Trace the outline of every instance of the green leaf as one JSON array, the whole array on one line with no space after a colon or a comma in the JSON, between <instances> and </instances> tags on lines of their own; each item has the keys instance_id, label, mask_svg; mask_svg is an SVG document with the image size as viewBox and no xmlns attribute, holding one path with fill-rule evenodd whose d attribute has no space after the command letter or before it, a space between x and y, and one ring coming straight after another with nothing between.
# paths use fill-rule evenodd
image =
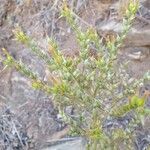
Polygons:
<instances>
[{"instance_id":1,"label":"green leaf","mask_svg":"<svg viewBox=\"0 0 150 150\"><path fill-rule=\"evenodd\" d=\"M145 102L145 99L144 98L140 98L140 97L135 95L135 96L132 97L130 101L130 106L133 108L144 106Z\"/></svg>"}]
</instances>

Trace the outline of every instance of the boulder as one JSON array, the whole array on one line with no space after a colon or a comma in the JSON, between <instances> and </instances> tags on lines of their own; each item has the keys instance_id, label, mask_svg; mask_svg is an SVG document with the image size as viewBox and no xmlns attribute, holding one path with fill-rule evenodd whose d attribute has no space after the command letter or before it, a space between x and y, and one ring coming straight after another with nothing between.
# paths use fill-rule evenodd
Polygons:
<instances>
[{"instance_id":1,"label":"boulder","mask_svg":"<svg viewBox=\"0 0 150 150\"><path fill-rule=\"evenodd\" d=\"M128 46L139 46L141 47L150 45L150 23L149 18L150 20L150 14L149 5L150 1L149 0L147 1L141 1L141 4L135 18L134 24L133 25L129 32L127 38L126 36L125 45ZM119 12L118 6L119 8L119 2L116 3L110 6L109 11L110 14L109 17L102 20L96 20L95 25L99 34L101 35L101 34L105 35L105 34L109 35L109 33L120 34L123 29L122 22L119 18ZM112 9L113 7L113 11L112 13ZM113 15L114 13L115 15L115 16ZM146 5L148 6L145 6Z\"/></svg>"},{"instance_id":2,"label":"boulder","mask_svg":"<svg viewBox=\"0 0 150 150\"><path fill-rule=\"evenodd\" d=\"M140 1L143 6L149 9L150 7L150 1L148 0L142 0Z\"/></svg>"},{"instance_id":3,"label":"boulder","mask_svg":"<svg viewBox=\"0 0 150 150\"><path fill-rule=\"evenodd\" d=\"M128 46L141 46L139 47L145 46L149 46L150 44L150 26L148 27L142 28L138 28L132 27L128 34L127 38L126 36L125 45ZM108 20L104 23L103 23L99 26L98 27L98 32L101 36L102 32L103 34L107 33L106 34L112 33L117 34L121 33L122 29L123 29L122 25L123 24L117 21L112 19L113 20Z\"/></svg>"},{"instance_id":4,"label":"boulder","mask_svg":"<svg viewBox=\"0 0 150 150\"><path fill-rule=\"evenodd\" d=\"M85 142L82 138L73 138L69 139L70 138L66 139L61 139L61 142L58 144L41 149L43 150L85 150L86 149ZM57 142L59 142L58 140Z\"/></svg>"}]
</instances>

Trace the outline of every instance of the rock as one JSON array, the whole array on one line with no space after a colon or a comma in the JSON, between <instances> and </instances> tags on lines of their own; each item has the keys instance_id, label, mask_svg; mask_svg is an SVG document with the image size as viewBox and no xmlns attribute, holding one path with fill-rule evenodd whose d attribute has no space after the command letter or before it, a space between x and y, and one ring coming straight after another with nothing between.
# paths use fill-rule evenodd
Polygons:
<instances>
[{"instance_id":1,"label":"rock","mask_svg":"<svg viewBox=\"0 0 150 150\"><path fill-rule=\"evenodd\" d=\"M150 28L149 28L150 26L149 26L145 28L140 28L140 29L133 27L132 27L125 40L125 45L128 46L138 46L142 47L143 46L149 46L150 44ZM101 36L102 32L103 34L108 33L106 34L112 33L117 34L121 33L121 32L123 28L122 24L116 20L112 19L113 20L108 20L105 22L101 23L98 27L98 32Z\"/></svg>"},{"instance_id":2,"label":"rock","mask_svg":"<svg viewBox=\"0 0 150 150\"><path fill-rule=\"evenodd\" d=\"M128 35L125 41L126 41L126 44L134 46L150 46L150 28L146 28L148 29L138 29L140 30L136 29L131 29L131 30Z\"/></svg>"},{"instance_id":3,"label":"rock","mask_svg":"<svg viewBox=\"0 0 150 150\"><path fill-rule=\"evenodd\" d=\"M127 36L124 42L124 47L119 51L120 55L121 53L120 58L124 64L127 60L129 61L128 66L128 71L131 76L135 78L140 78L149 70L150 62L150 24L147 24L147 22L143 22L146 20L142 20L136 19L134 24ZM104 40L109 34L109 36L119 34L122 30L122 25L121 21L117 18L111 18L111 15L110 18L107 18L96 22L97 31L99 35L104 37ZM146 8L143 9L144 6L141 7L142 18L148 20L149 12ZM117 9L117 5L113 5L116 6L113 8Z\"/></svg>"},{"instance_id":4,"label":"rock","mask_svg":"<svg viewBox=\"0 0 150 150\"><path fill-rule=\"evenodd\" d=\"M131 48L127 48L125 49L126 53L126 56L132 60L135 60L142 61L149 57L150 55L150 48L148 47L129 47Z\"/></svg>"},{"instance_id":5,"label":"rock","mask_svg":"<svg viewBox=\"0 0 150 150\"><path fill-rule=\"evenodd\" d=\"M118 0L97 0L104 4L113 3L117 1Z\"/></svg>"},{"instance_id":6,"label":"rock","mask_svg":"<svg viewBox=\"0 0 150 150\"><path fill-rule=\"evenodd\" d=\"M38 99L35 101L32 100L32 102L30 101L27 102L23 105L19 107L16 113L17 115L18 113L20 117L19 118L26 128L26 132L28 137L29 137L31 145L35 144L34 145L34 149L40 149L45 143L49 137L52 137L55 132L59 130L59 123L56 121L55 116L56 113L54 109L52 104L49 99L45 98L45 99L38 100Z\"/></svg>"},{"instance_id":7,"label":"rock","mask_svg":"<svg viewBox=\"0 0 150 150\"><path fill-rule=\"evenodd\" d=\"M141 1L141 4L137 13L135 22L133 26L130 30L127 37L126 36L125 42L125 46L138 46L142 47L145 46L149 46L150 44L150 22L149 20L150 16L150 12L148 7L142 6L148 3L148 1ZM109 9L109 13L110 13L109 17L100 21L97 20L95 23L96 26L99 34L101 35L104 34L105 36L106 32L108 35L109 33L120 34L123 29L122 23L119 19L119 13L121 13L116 11L119 11L119 2L116 3L111 5ZM111 11L113 7L113 12L111 12ZM118 19L116 16L118 13ZM115 14L115 17L112 15Z\"/></svg>"},{"instance_id":8,"label":"rock","mask_svg":"<svg viewBox=\"0 0 150 150\"><path fill-rule=\"evenodd\" d=\"M85 6L88 5L89 1L90 0L84 0L80 1L82 0L78 0L73 2L72 0L71 5L73 6L69 6L74 9L74 11L78 13L82 11Z\"/></svg>"},{"instance_id":9,"label":"rock","mask_svg":"<svg viewBox=\"0 0 150 150\"><path fill-rule=\"evenodd\" d=\"M81 138L74 138L70 140L68 139L63 139L65 140L61 139L62 142L59 144L45 148L41 149L44 150L85 150L86 149L85 146L85 141Z\"/></svg>"},{"instance_id":10,"label":"rock","mask_svg":"<svg viewBox=\"0 0 150 150\"><path fill-rule=\"evenodd\" d=\"M9 104L12 105L13 109L17 108L21 105L22 105L28 101L31 100L31 101L37 99L41 98L43 97L39 97L39 91L33 90L28 79L24 77L17 72L13 72L12 75L11 79L9 84L11 85L9 91L10 89L10 95L9 95L11 98L11 102L10 100Z\"/></svg>"},{"instance_id":11,"label":"rock","mask_svg":"<svg viewBox=\"0 0 150 150\"><path fill-rule=\"evenodd\" d=\"M121 59L125 61L129 60L130 63L128 65L128 70L131 74L133 76L136 78L141 78L148 69L149 71L150 61L150 34L150 23L149 18L150 20L150 16L149 5L148 7L149 0L141 0L140 3L140 7L138 12L137 13L136 18L125 40L124 39L124 44L121 51L118 52L121 53ZM96 28L99 35L105 38L108 36L116 36L116 34L120 34L123 28L121 19L119 18L119 14L117 14L119 9L119 2L113 4L109 7L108 12L110 13L109 17L105 17L104 19L99 20L97 19L95 23Z\"/></svg>"},{"instance_id":12,"label":"rock","mask_svg":"<svg viewBox=\"0 0 150 150\"><path fill-rule=\"evenodd\" d=\"M150 1L148 0L140 0L141 4L145 7L149 9L150 7Z\"/></svg>"},{"instance_id":13,"label":"rock","mask_svg":"<svg viewBox=\"0 0 150 150\"><path fill-rule=\"evenodd\" d=\"M11 91L10 90L11 86L10 83L12 71L12 69L2 68L2 70L0 72L0 82L1 80L0 85L0 103L7 103L11 100L9 98Z\"/></svg>"}]
</instances>

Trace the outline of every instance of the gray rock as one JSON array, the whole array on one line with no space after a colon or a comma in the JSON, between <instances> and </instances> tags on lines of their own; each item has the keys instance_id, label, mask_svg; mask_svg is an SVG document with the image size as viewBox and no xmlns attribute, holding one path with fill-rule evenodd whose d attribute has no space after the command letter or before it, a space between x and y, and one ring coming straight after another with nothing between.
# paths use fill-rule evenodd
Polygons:
<instances>
[{"instance_id":1,"label":"gray rock","mask_svg":"<svg viewBox=\"0 0 150 150\"><path fill-rule=\"evenodd\" d=\"M67 140L66 138L66 141L62 139L63 142L59 144L52 146L42 149L43 150L85 150L86 149L85 142L82 138L76 138L74 139L69 141L69 139Z\"/></svg>"},{"instance_id":2,"label":"gray rock","mask_svg":"<svg viewBox=\"0 0 150 150\"><path fill-rule=\"evenodd\" d=\"M148 0L142 0L140 1L143 6L147 8L150 8L150 1Z\"/></svg>"},{"instance_id":3,"label":"gray rock","mask_svg":"<svg viewBox=\"0 0 150 150\"><path fill-rule=\"evenodd\" d=\"M149 46L150 44L150 30L149 26L145 28L141 28L139 29L134 27L132 28L131 29L127 37L126 36L125 45L128 46L141 46L139 47L145 46ZM107 21L102 23L98 28L98 31L101 35L101 33L105 33L109 34L109 32L112 33L112 32L116 34L117 32L117 34L121 33L121 32L123 28L122 23L119 22L113 19L111 20L107 20Z\"/></svg>"},{"instance_id":4,"label":"gray rock","mask_svg":"<svg viewBox=\"0 0 150 150\"><path fill-rule=\"evenodd\" d=\"M148 29L139 29L141 30L135 29L131 29L131 31L130 31L126 40L126 42L128 45L137 46L142 46L140 47L145 46L149 46L150 44L150 28L146 28Z\"/></svg>"},{"instance_id":5,"label":"gray rock","mask_svg":"<svg viewBox=\"0 0 150 150\"><path fill-rule=\"evenodd\" d=\"M149 46L150 44L150 23L149 19L150 17L149 2L147 1L141 1L141 4L137 13L134 25L133 26L130 30L127 37L126 36L125 45L128 46L138 46L142 47L145 46ZM119 12L118 13L119 2L116 3L110 6L109 10L110 12L110 16L102 21L96 21L96 26L99 34L101 35L106 33L107 34L112 33L116 34L120 34L123 29L122 23L119 19ZM115 13L118 17L110 17L112 16L111 11L112 7L113 8L113 12L112 13L116 12Z\"/></svg>"},{"instance_id":6,"label":"gray rock","mask_svg":"<svg viewBox=\"0 0 150 150\"><path fill-rule=\"evenodd\" d=\"M131 47L129 48L125 48L126 54L126 56L132 60L135 60L142 61L149 57L150 55L150 48L148 47Z\"/></svg>"}]
</instances>

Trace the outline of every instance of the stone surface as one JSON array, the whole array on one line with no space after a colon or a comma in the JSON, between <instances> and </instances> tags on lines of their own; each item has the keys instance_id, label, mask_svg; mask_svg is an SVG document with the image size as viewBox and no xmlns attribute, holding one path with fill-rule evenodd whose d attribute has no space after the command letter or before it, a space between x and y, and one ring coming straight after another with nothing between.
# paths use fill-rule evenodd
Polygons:
<instances>
[{"instance_id":1,"label":"stone surface","mask_svg":"<svg viewBox=\"0 0 150 150\"><path fill-rule=\"evenodd\" d=\"M150 6L150 1L148 0L140 0L140 1L144 7L148 8L149 10Z\"/></svg>"},{"instance_id":2,"label":"stone surface","mask_svg":"<svg viewBox=\"0 0 150 150\"><path fill-rule=\"evenodd\" d=\"M126 55L126 56L132 60L142 61L147 59L150 55L150 47L129 47L125 49Z\"/></svg>"},{"instance_id":3,"label":"stone surface","mask_svg":"<svg viewBox=\"0 0 150 150\"><path fill-rule=\"evenodd\" d=\"M150 16L150 8L148 4L146 3L150 3L147 1L141 1L141 5L138 11L136 16L136 20L133 26L129 32L127 38L126 36L125 45L128 46L137 46L141 47L146 46L150 46L150 20L149 22ZM119 16L118 12L119 2L117 2L109 7L109 17L106 18L98 22L96 22L96 27L97 25L98 32L100 35L102 34L106 35L105 34L113 33L116 34L120 34L123 28L122 23L120 20L116 19L116 16L111 15L114 14ZM113 8L113 13L112 11ZM145 6L146 4L146 8Z\"/></svg>"},{"instance_id":4,"label":"stone surface","mask_svg":"<svg viewBox=\"0 0 150 150\"><path fill-rule=\"evenodd\" d=\"M129 61L129 63L128 67L129 71L133 76L138 78L142 77L147 70L149 70L150 62L150 20L149 22L150 16L150 9L149 0L141 0L140 3L140 7L137 13L136 18L133 25L124 41L124 46L120 52L121 56L122 62ZM99 35L104 37L104 38L108 35L113 35L120 34L123 28L122 23L122 22L119 18L118 9L119 11L119 2L116 2L108 7L107 11L106 12L110 15L106 15L107 17L99 19L96 20L95 24Z\"/></svg>"},{"instance_id":5,"label":"stone surface","mask_svg":"<svg viewBox=\"0 0 150 150\"><path fill-rule=\"evenodd\" d=\"M69 141L69 138L67 141L67 139L63 141L63 138L62 141L64 142L60 142L60 144L55 145L45 148L41 149L44 150L86 150L85 145L85 143L83 139L81 138L75 138Z\"/></svg>"},{"instance_id":6,"label":"stone surface","mask_svg":"<svg viewBox=\"0 0 150 150\"><path fill-rule=\"evenodd\" d=\"M141 46L139 47L146 46L150 46L150 25L147 26L139 29L140 28L134 28L136 27L131 28L131 29L128 35L125 40L125 45L128 46ZM98 28L98 32L101 34L102 33L104 34L105 33L109 34L109 32L112 33L117 34L121 33L123 26L122 28L122 23L121 23L117 21L112 19L113 20L108 20L102 23L101 24Z\"/></svg>"}]
</instances>

